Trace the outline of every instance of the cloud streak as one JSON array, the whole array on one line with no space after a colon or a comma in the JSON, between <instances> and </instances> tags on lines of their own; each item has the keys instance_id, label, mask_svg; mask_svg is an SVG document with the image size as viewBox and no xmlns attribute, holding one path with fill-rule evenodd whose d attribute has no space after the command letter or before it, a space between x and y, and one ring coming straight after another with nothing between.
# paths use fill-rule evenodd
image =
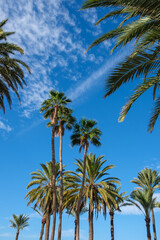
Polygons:
<instances>
[{"instance_id":1,"label":"cloud streak","mask_svg":"<svg viewBox=\"0 0 160 240\"><path fill-rule=\"evenodd\" d=\"M104 80L104 77L106 77L114 66L127 55L130 50L128 48L124 48L115 55L106 60L106 61L99 69L95 71L85 80L81 83L79 85L78 83L76 87L69 89L67 93L72 100L76 100L77 99L86 92L88 91L100 83L101 80Z\"/></svg>"}]
</instances>

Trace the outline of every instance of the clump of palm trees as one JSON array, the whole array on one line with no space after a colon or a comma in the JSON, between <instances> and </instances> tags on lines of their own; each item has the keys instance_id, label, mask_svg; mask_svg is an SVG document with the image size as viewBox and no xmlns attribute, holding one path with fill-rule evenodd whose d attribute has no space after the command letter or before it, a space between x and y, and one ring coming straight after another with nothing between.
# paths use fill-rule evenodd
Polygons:
<instances>
[{"instance_id":1,"label":"clump of palm trees","mask_svg":"<svg viewBox=\"0 0 160 240\"><path fill-rule=\"evenodd\" d=\"M94 225L93 218L101 213L105 216L108 210L110 218L111 240L114 240L114 216L116 211L121 211L122 207L129 205L134 205L144 212L147 229L147 234L148 240L151 240L150 227L150 211L152 214L153 229L154 235L154 240L157 240L156 233L154 212L153 209L160 206L154 195L156 189L160 187L159 183L160 181L159 173L150 169L145 169L138 174L138 177L131 181L139 186L131 193L130 198L125 192L121 192L120 181L118 178L108 176L109 172L115 165L107 165L103 155L97 157L96 154L89 153L89 145L97 146L101 146L101 132L97 125L97 121L84 118L82 118L78 123L73 115L73 110L67 106L72 101L63 94L53 90L50 93L50 98L42 103L41 112L44 112L44 118L49 120L47 126L52 128L52 161L45 164L41 164L42 169L31 173L31 180L26 189L30 189L26 196L29 205L34 203L34 209L42 214L42 226L40 234L40 239L42 239L44 234L44 226L45 228L45 240L51 239L55 239L55 233L56 217L59 213L58 234L58 240L61 240L62 226L62 213L65 209L68 214L73 214L75 218L75 234L74 239L79 240L80 218L80 214L84 212L88 212L89 232L89 240L94 240ZM84 149L83 159L76 159L76 171L65 171L63 160L63 140L65 129L73 130L71 137L71 146L79 146L79 153ZM59 164L55 159L55 137L60 137L59 152ZM50 230L50 224L51 214L53 220L52 225L51 236L49 236Z\"/></svg>"}]
</instances>

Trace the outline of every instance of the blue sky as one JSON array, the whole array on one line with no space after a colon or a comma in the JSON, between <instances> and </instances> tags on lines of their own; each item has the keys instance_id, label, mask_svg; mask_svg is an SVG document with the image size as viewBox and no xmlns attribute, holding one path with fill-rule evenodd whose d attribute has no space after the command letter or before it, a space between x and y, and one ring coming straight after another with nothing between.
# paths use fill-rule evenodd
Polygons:
<instances>
[{"instance_id":1,"label":"blue sky","mask_svg":"<svg viewBox=\"0 0 160 240\"><path fill-rule=\"evenodd\" d=\"M26 187L30 180L30 172L40 168L40 164L51 160L51 130L46 128L46 123L39 111L40 105L48 96L48 91L54 88L60 91L64 91L73 101L72 107L77 118L85 117L97 120L99 126L103 133L102 138L102 147L98 148L90 147L90 151L99 155L104 155L109 164L113 164L117 167L110 171L110 175L121 178L122 190L129 194L135 187L129 182L145 167L150 167L159 170L160 166L159 139L160 130L158 121L152 134L147 133L147 125L151 113L152 101L152 93L148 92L137 101L123 123L118 123L118 117L121 108L126 101L134 86L134 82L123 87L112 96L104 100L104 81L114 65L130 52L132 44L123 49L119 49L112 55L108 54L113 44L111 40L91 50L85 55L84 52L92 41L101 34L117 26L117 20L111 20L98 26L94 26L95 22L103 15L104 11L89 10L85 11L79 11L82 1L77 4L76 0L67 1L59 0L55 1L31 0L0 0L0 13L1 19L9 18L6 29L17 33L9 39L24 47L25 55L21 58L31 67L32 75L26 75L27 86L21 92L21 106L13 94L13 101L12 110L6 109L6 114L0 113L1 167L1 179L0 183L1 197L0 239L12 240L15 235L15 231L9 227L9 220L13 213L18 214L24 213L30 216L30 226L20 234L20 239L38 239L41 225L41 220L31 209L24 198L27 192ZM115 216L115 235L117 240L140 240L146 238L146 233L144 217L133 207L125 209L122 213ZM83 157L78 152L78 148L70 148L70 133L66 133L64 144L64 162L68 169L74 169L73 163L75 158ZM95 223L95 239L100 239L110 238L109 217L105 222L102 215L93 223ZM63 224L63 240L71 239L74 231L74 218L64 215ZM83 215L81 219L81 239L88 239L88 226L87 215ZM156 215L158 236L160 236L158 225L160 219L158 211ZM56 139L56 154L58 160L58 139Z\"/></svg>"}]
</instances>

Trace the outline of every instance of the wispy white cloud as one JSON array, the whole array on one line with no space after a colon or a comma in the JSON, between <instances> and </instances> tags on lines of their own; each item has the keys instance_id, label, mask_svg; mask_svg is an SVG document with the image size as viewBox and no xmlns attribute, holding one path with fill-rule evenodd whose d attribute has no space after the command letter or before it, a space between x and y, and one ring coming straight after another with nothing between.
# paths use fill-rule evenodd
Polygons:
<instances>
[{"instance_id":1,"label":"wispy white cloud","mask_svg":"<svg viewBox=\"0 0 160 240\"><path fill-rule=\"evenodd\" d=\"M96 62L97 59L93 53L91 53L84 55L83 52L87 49L85 39L81 36L82 29L80 17L82 14L86 24L90 18L90 26L97 20L97 14L95 10L87 11L83 13L78 12L78 8L75 0L68 3L66 1L60 0L54 1L50 0L46 2L45 0L21 0L14 2L11 0L2 0L0 3L0 11L1 19L8 18L10 19L6 25L6 30L17 32L8 39L10 39L24 48L25 54L22 58L30 67L32 71L32 75L27 75L27 85L21 93L22 101L21 110L26 117L29 117L31 113L39 108L41 103L47 96L49 90L56 87L57 88L57 83L61 84L59 80L63 74L66 78L75 80L73 76L70 78L70 73L69 68L79 61L84 62ZM78 76L81 71L76 65L74 76Z\"/></svg>"},{"instance_id":2,"label":"wispy white cloud","mask_svg":"<svg viewBox=\"0 0 160 240\"><path fill-rule=\"evenodd\" d=\"M127 55L128 51L125 47L124 49L120 51L115 55L106 60L105 62L98 70L94 71L93 72L88 78L81 83L76 85L76 87L69 89L67 93L70 97L73 100L77 99L87 91L96 86L94 85L100 84L101 79L102 80L104 81L104 77L108 75L108 74L115 65Z\"/></svg>"},{"instance_id":3,"label":"wispy white cloud","mask_svg":"<svg viewBox=\"0 0 160 240\"><path fill-rule=\"evenodd\" d=\"M0 129L5 131L8 132L12 131L12 129L9 125L4 123L5 122L0 121Z\"/></svg>"}]
</instances>

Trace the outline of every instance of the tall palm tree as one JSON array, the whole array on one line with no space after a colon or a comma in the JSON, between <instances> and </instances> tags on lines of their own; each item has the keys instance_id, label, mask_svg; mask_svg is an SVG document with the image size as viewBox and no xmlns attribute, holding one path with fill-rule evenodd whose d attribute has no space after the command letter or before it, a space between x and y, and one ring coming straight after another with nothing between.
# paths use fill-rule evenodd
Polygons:
<instances>
[{"instance_id":1,"label":"tall palm tree","mask_svg":"<svg viewBox=\"0 0 160 240\"><path fill-rule=\"evenodd\" d=\"M151 170L151 169L146 168L137 174L139 176L130 182L134 183L140 187L137 187L138 190L138 188L143 189L147 189L152 195L154 194L156 190L160 188L160 179L159 172L155 170ZM156 229L155 220L154 211L152 207L151 209L152 218L153 230L154 236L154 240L157 240Z\"/></svg>"},{"instance_id":2,"label":"tall palm tree","mask_svg":"<svg viewBox=\"0 0 160 240\"><path fill-rule=\"evenodd\" d=\"M117 198L119 197L118 193L112 190L109 186L115 186L115 184L119 184L120 186L120 183L118 179L113 177L106 177L109 175L108 170L112 169L115 165L106 165L107 160L103 160L104 156L103 155L96 158L96 154L89 153L87 156L86 161L86 179L84 189L83 197L85 198L85 202L89 201L89 213L88 217L89 223L89 240L93 240L93 214L95 209L95 214L99 215L98 214L98 210L99 212L101 209L101 204L102 200L105 201L111 201L112 205L116 207L117 204L115 200L116 196ZM80 174L82 177L84 165L83 160L77 160L77 168L76 172Z\"/></svg>"},{"instance_id":3,"label":"tall palm tree","mask_svg":"<svg viewBox=\"0 0 160 240\"><path fill-rule=\"evenodd\" d=\"M23 214L19 215L20 216L13 214L13 221L12 219L10 220L11 226L9 227L12 227L16 229L17 230L16 235L16 240L18 240L20 230L22 230L26 227L30 225L28 223L29 217Z\"/></svg>"},{"instance_id":4,"label":"tall palm tree","mask_svg":"<svg viewBox=\"0 0 160 240\"><path fill-rule=\"evenodd\" d=\"M33 188L29 191L28 192L25 197L28 201L28 205L32 204L30 203L34 203L40 208L45 208L46 227L45 230L45 240L48 240L49 238L50 218L50 216L53 211L52 202L53 204L53 189L52 185L53 173L53 169L52 162L47 162L45 166L45 164L41 164L43 171L39 170L36 171L31 173L32 177L30 178L32 179L30 183L28 184L27 189L34 186L34 188ZM58 181L59 173L59 163L56 163L55 165L56 181Z\"/></svg>"},{"instance_id":5,"label":"tall palm tree","mask_svg":"<svg viewBox=\"0 0 160 240\"><path fill-rule=\"evenodd\" d=\"M71 137L71 145L73 146L77 145L80 146L79 151L80 153L81 151L81 149L84 148L84 165L83 174L82 183L77 206L77 214L76 219L77 223L76 236L76 240L79 240L79 216L80 208L82 200L82 196L83 194L85 181L86 169L86 160L87 154L89 147L89 142L95 146L99 146L101 145L100 141L101 131L95 126L97 125L96 121L92 120L88 120L84 118L82 118L79 123L75 124L73 133Z\"/></svg>"},{"instance_id":6,"label":"tall palm tree","mask_svg":"<svg viewBox=\"0 0 160 240\"><path fill-rule=\"evenodd\" d=\"M108 198L104 201L103 199L103 209L105 217L106 217L106 208L108 208L110 217L110 228L111 236L111 240L114 240L114 216L116 211L121 211L121 207L128 205L132 205L124 201L128 198L128 197L125 192L120 193L121 187L110 186L108 187L113 193L117 193L114 195L113 194L114 202L112 199Z\"/></svg>"},{"instance_id":7,"label":"tall palm tree","mask_svg":"<svg viewBox=\"0 0 160 240\"><path fill-rule=\"evenodd\" d=\"M133 103L147 90L152 87L153 89L153 96L154 100L153 111L150 120L148 128L149 131L152 132L156 121L159 115L160 111L160 97L159 95L155 98L156 89L159 87L160 83L159 75L160 53L160 49L159 38L160 30L159 3L155 0L153 0L151 5L150 0L142 1L138 1L116 0L112 1L108 0L88 0L83 3L82 9L97 7L107 7L112 6L113 10L108 13L97 22L97 24L105 19L112 17L122 17L122 21L119 26L115 29L103 35L92 43L89 49L94 46L106 40L115 38L117 42L112 51L119 46L124 46L133 40L136 42L136 46L131 54L115 68L106 81L106 92L105 97L106 97L113 93L122 85L135 78L141 78L142 82L136 86L134 93L130 97L127 103L122 109L119 121L123 121L126 115L130 109Z\"/></svg>"},{"instance_id":8,"label":"tall palm tree","mask_svg":"<svg viewBox=\"0 0 160 240\"><path fill-rule=\"evenodd\" d=\"M156 201L156 198L153 198L153 196L151 192L146 189L142 189L144 190L135 190L131 192L131 199L128 201L130 202L134 205L140 210L141 210L144 215L145 215L145 219L147 232L147 239L150 240L151 240L150 225L150 216L151 208L159 207L160 204Z\"/></svg>"},{"instance_id":9,"label":"tall palm tree","mask_svg":"<svg viewBox=\"0 0 160 240\"><path fill-rule=\"evenodd\" d=\"M22 67L23 67L30 73L31 73L30 68L22 61L14 57L16 53L17 52L21 54L25 54L22 48L17 45L16 44L7 42L7 37L15 33L13 32L6 32L2 29L6 23L8 19L6 19L0 22L0 109L1 107L5 113L5 109L4 98L5 96L10 107L11 108L12 101L11 98L10 94L10 90L14 92L17 96L20 101L19 92L18 94L19 87L22 88L24 84L26 84L24 77L24 73Z\"/></svg>"},{"instance_id":10,"label":"tall palm tree","mask_svg":"<svg viewBox=\"0 0 160 240\"><path fill-rule=\"evenodd\" d=\"M53 90L52 90L48 93L50 94L50 98L46 100L42 103L42 108L41 106L40 112L44 112L44 118L46 119L50 118L51 122L52 130L52 158L53 176L53 182L52 180L53 188L53 222L51 236L51 240L54 240L55 233L56 215L56 208L57 210L56 203L56 188L55 169L55 147L54 145L55 131L56 133L55 128L57 124L58 118L58 114L62 108L72 101L71 100L67 98L63 92L58 93L60 92Z\"/></svg>"},{"instance_id":11,"label":"tall palm tree","mask_svg":"<svg viewBox=\"0 0 160 240\"><path fill-rule=\"evenodd\" d=\"M72 115L73 111L72 110L65 107L61 109L60 110L58 119L58 123L56 126L56 136L60 136L60 146L59 150L60 166L60 193L59 210L59 218L58 235L58 240L61 240L61 236L62 220L63 201L63 169L62 152L62 147L63 137L65 132L65 128L69 130L71 130L73 126L74 122L75 124L75 119Z\"/></svg>"}]
</instances>

